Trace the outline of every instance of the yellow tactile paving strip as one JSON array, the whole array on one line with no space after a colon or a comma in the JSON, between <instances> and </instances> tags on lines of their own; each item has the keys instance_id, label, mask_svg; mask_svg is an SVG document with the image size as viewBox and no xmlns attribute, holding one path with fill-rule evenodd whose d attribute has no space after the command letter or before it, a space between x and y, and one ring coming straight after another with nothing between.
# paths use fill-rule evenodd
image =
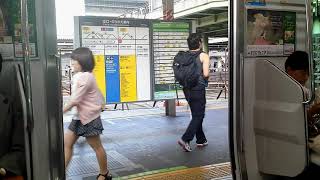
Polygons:
<instances>
[{"instance_id":1,"label":"yellow tactile paving strip","mask_svg":"<svg viewBox=\"0 0 320 180\"><path fill-rule=\"evenodd\" d=\"M210 180L214 178L218 178L227 176L231 175L231 170L230 163L224 163L222 164L218 164L205 166L201 167L191 168L174 171L163 173L156 174L135 178L132 180Z\"/></svg>"}]
</instances>

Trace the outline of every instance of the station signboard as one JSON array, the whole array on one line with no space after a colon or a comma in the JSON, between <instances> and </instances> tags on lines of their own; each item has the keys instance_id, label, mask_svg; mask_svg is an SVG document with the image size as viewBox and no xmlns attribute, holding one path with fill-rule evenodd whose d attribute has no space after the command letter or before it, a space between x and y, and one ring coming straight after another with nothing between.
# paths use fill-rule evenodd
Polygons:
<instances>
[{"instance_id":1,"label":"station signboard","mask_svg":"<svg viewBox=\"0 0 320 180\"><path fill-rule=\"evenodd\" d=\"M106 98L106 103L119 103L151 100L151 74L150 69L151 65L150 50L150 38L149 21L145 20L124 19L104 17L80 17L80 36L81 46L90 48L94 52L96 66L94 70L98 85Z\"/></svg>"},{"instance_id":2,"label":"station signboard","mask_svg":"<svg viewBox=\"0 0 320 180\"><path fill-rule=\"evenodd\" d=\"M117 103L137 102L155 100L176 99L176 86L172 67L174 56L180 51L188 50L187 39L191 29L191 23L184 21L165 21L142 19L127 19L112 17L80 16L75 18L75 41L76 46L88 47L92 50L95 58L95 67L94 72L99 88L105 97L108 104ZM179 89L180 98L184 97Z\"/></svg>"},{"instance_id":3,"label":"station signboard","mask_svg":"<svg viewBox=\"0 0 320 180\"><path fill-rule=\"evenodd\" d=\"M179 51L184 51L188 50L187 38L188 38L190 31L190 23L186 22L171 22L153 22L152 26L153 36L154 65L154 100L169 99L174 99L177 97L177 93L182 94L177 91L177 83L176 85L172 67L173 63L174 57Z\"/></svg>"}]
</instances>

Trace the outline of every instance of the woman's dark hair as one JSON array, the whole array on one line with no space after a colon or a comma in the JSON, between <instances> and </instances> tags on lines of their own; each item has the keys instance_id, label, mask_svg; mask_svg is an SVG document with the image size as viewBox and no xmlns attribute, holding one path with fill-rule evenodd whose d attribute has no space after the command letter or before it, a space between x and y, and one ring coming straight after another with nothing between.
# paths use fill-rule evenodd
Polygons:
<instances>
[{"instance_id":1,"label":"woman's dark hair","mask_svg":"<svg viewBox=\"0 0 320 180\"><path fill-rule=\"evenodd\" d=\"M286 72L288 67L289 67L293 70L304 70L309 73L309 58L307 53L303 51L295 51L288 57L285 63L285 68Z\"/></svg>"},{"instance_id":2,"label":"woman's dark hair","mask_svg":"<svg viewBox=\"0 0 320 180\"><path fill-rule=\"evenodd\" d=\"M187 40L188 44L189 50L195 50L199 48L200 46L201 41L201 37L200 35L196 33L191 33L193 34L190 34Z\"/></svg>"},{"instance_id":3,"label":"woman's dark hair","mask_svg":"<svg viewBox=\"0 0 320 180\"><path fill-rule=\"evenodd\" d=\"M71 58L76 61L81 65L83 73L84 72L92 72L94 68L95 64L95 63L92 51L88 48L84 47L80 47L72 51Z\"/></svg>"}]
</instances>

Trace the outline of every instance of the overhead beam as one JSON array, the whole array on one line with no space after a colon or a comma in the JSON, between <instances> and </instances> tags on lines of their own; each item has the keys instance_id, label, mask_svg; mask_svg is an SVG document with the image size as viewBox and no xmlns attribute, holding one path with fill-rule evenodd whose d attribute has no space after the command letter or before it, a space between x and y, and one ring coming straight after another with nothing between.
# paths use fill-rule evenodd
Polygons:
<instances>
[{"instance_id":1,"label":"overhead beam","mask_svg":"<svg viewBox=\"0 0 320 180\"><path fill-rule=\"evenodd\" d=\"M224 29L214 30L208 31L204 31L200 33L206 33L204 34L211 33L215 33L224 32L228 32L228 28Z\"/></svg>"},{"instance_id":2,"label":"overhead beam","mask_svg":"<svg viewBox=\"0 0 320 180\"><path fill-rule=\"evenodd\" d=\"M145 0L136 0L131 2L127 0L99 0L99 2L104 3L111 3L115 2L124 3L145 3L149 1ZM85 0L86 3L91 3L93 2L94 3L98 1L96 0Z\"/></svg>"},{"instance_id":3,"label":"overhead beam","mask_svg":"<svg viewBox=\"0 0 320 180\"><path fill-rule=\"evenodd\" d=\"M227 1L212 1L195 7L191 7L190 6L191 5L184 4L184 6L188 7L188 6L191 8L187 8L182 11L178 12L174 14L175 18L175 19L180 18L184 19L182 18L185 16L187 16L196 13L202 12L206 10L218 8L227 8L229 4L229 2Z\"/></svg>"},{"instance_id":4,"label":"overhead beam","mask_svg":"<svg viewBox=\"0 0 320 180\"><path fill-rule=\"evenodd\" d=\"M129 6L115 5L107 5L91 4L85 4L86 7L105 8L114 8L129 9L135 9L139 7L140 7L142 6L134 5Z\"/></svg>"},{"instance_id":5,"label":"overhead beam","mask_svg":"<svg viewBox=\"0 0 320 180\"><path fill-rule=\"evenodd\" d=\"M202 27L211 25L216 24L227 22L228 22L228 12L225 12L217 14L214 15L201 18L198 19L196 25L197 23L197 27Z\"/></svg>"},{"instance_id":6,"label":"overhead beam","mask_svg":"<svg viewBox=\"0 0 320 180\"><path fill-rule=\"evenodd\" d=\"M227 11L228 9L228 7L220 7L218 8L214 8L214 10L218 10Z\"/></svg>"},{"instance_id":7,"label":"overhead beam","mask_svg":"<svg viewBox=\"0 0 320 180\"><path fill-rule=\"evenodd\" d=\"M191 15L201 15L210 16L216 14L214 13L208 13L198 12Z\"/></svg>"},{"instance_id":8,"label":"overhead beam","mask_svg":"<svg viewBox=\"0 0 320 180\"><path fill-rule=\"evenodd\" d=\"M197 20L199 18L186 17L186 18L181 19L183 20Z\"/></svg>"}]
</instances>

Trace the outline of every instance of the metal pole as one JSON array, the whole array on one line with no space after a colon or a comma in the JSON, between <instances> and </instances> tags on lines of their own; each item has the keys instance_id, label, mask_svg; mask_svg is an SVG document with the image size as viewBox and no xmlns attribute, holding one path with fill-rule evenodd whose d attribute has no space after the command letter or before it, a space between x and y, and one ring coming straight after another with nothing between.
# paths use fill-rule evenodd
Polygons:
<instances>
[{"instance_id":1,"label":"metal pole","mask_svg":"<svg viewBox=\"0 0 320 180\"><path fill-rule=\"evenodd\" d=\"M24 65L25 87L28 109L28 118L32 118L33 116L32 106L31 81L30 59L29 56L30 49L29 44L28 22L27 4L27 0L21 0L21 20L22 26L21 30L22 36L22 43L23 53Z\"/></svg>"},{"instance_id":2,"label":"metal pole","mask_svg":"<svg viewBox=\"0 0 320 180\"><path fill-rule=\"evenodd\" d=\"M29 43L28 19L28 11L27 0L22 0L20 1L21 5L21 30L22 42L24 70L24 77L25 91L27 110L27 121L29 125L30 125L29 130L33 130L33 118L32 95L31 78L30 61L29 54L30 50ZM29 161L26 167L30 166L30 168L27 168L27 173L28 179L32 179L32 170L30 169L32 166L32 161L30 158ZM30 152L32 152L31 150L31 146L29 146L30 148Z\"/></svg>"},{"instance_id":3,"label":"metal pole","mask_svg":"<svg viewBox=\"0 0 320 180\"><path fill-rule=\"evenodd\" d=\"M71 97L72 94L72 75L71 68L72 67L68 66L68 74L69 78L68 76L69 82L69 93Z\"/></svg>"},{"instance_id":4,"label":"metal pole","mask_svg":"<svg viewBox=\"0 0 320 180\"><path fill-rule=\"evenodd\" d=\"M233 175L235 179L248 179L247 173L245 153L244 150L244 134L243 129L244 117L243 100L243 74L243 70L244 60L243 56L244 50L244 36L245 10L246 12L244 1L234 0L236 1L230 1L229 10L229 49L229 54L230 62L229 60L230 77L229 84L230 88L229 107L230 107L229 114L229 131L230 153L232 157L232 161Z\"/></svg>"},{"instance_id":5,"label":"metal pole","mask_svg":"<svg viewBox=\"0 0 320 180\"><path fill-rule=\"evenodd\" d=\"M224 73L225 77L224 81L225 95L225 100L227 97L227 71L228 57L227 53L228 49L229 48L225 48L225 56L224 69Z\"/></svg>"},{"instance_id":6,"label":"metal pole","mask_svg":"<svg viewBox=\"0 0 320 180\"><path fill-rule=\"evenodd\" d=\"M312 31L313 23L312 18L312 14L311 1L309 0L305 0L306 8L306 20L307 28L306 26L307 32L306 31L307 41L307 48L309 56L309 67L310 79L310 83L311 97L303 104L310 104L314 101L315 97L315 87L314 83L313 64L313 52Z\"/></svg>"}]
</instances>

